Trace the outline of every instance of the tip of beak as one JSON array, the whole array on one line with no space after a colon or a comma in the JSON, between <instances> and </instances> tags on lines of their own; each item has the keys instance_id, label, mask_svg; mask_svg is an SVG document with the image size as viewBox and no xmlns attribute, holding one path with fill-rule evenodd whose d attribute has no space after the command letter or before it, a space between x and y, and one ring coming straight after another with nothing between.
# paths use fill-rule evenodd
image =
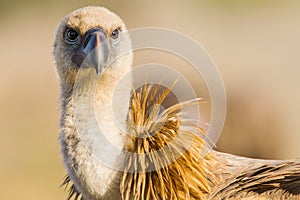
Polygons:
<instances>
[{"instance_id":1,"label":"tip of beak","mask_svg":"<svg viewBox=\"0 0 300 200\"><path fill-rule=\"evenodd\" d=\"M97 65L95 68L97 76L99 76L101 74L102 70L102 66L101 65Z\"/></svg>"},{"instance_id":2,"label":"tip of beak","mask_svg":"<svg viewBox=\"0 0 300 200\"><path fill-rule=\"evenodd\" d=\"M87 61L88 65L94 68L97 74L98 75L102 73L104 66L106 62L104 53L100 46L95 47L87 56Z\"/></svg>"}]
</instances>

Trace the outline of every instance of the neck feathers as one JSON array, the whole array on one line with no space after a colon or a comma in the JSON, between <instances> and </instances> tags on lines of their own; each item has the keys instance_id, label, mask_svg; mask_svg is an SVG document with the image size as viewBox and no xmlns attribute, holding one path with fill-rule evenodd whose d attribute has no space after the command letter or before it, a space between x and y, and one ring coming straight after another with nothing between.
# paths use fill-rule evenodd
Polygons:
<instances>
[{"instance_id":1,"label":"neck feathers","mask_svg":"<svg viewBox=\"0 0 300 200\"><path fill-rule=\"evenodd\" d=\"M116 75L110 73L108 69L100 78L91 70L85 69L79 70L76 76L76 80L73 84L72 88L67 89L62 98L62 111L60 135L60 139L65 165L67 169L69 178L74 184L72 191L78 191L87 199L117 199L120 194L118 188L117 171L103 163L102 158L107 158L110 165L116 165L120 154L124 145L124 135L118 122L125 124L130 96L130 91L129 80L121 86L122 90L118 89L119 80ZM114 110L114 104L121 106L123 110ZM114 103L114 95L122 96L122 98L116 98ZM110 152L111 147L115 147L116 151ZM76 192L71 193L75 196Z\"/></svg>"}]
</instances>

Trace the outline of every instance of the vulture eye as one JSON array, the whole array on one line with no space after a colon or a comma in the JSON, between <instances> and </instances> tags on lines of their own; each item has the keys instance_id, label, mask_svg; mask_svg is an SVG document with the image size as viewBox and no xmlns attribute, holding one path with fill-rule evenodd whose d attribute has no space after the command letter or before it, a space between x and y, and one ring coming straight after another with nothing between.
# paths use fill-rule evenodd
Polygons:
<instances>
[{"instance_id":1,"label":"vulture eye","mask_svg":"<svg viewBox=\"0 0 300 200\"><path fill-rule=\"evenodd\" d=\"M120 31L121 33L121 28L119 28L115 29L114 31L112 31L111 35L111 39L113 44L118 44L120 42L121 36Z\"/></svg>"},{"instance_id":2,"label":"vulture eye","mask_svg":"<svg viewBox=\"0 0 300 200\"><path fill-rule=\"evenodd\" d=\"M66 37L65 38L67 43L72 44L76 43L79 37L79 35L76 31L72 29L68 29L65 34Z\"/></svg>"}]
</instances>

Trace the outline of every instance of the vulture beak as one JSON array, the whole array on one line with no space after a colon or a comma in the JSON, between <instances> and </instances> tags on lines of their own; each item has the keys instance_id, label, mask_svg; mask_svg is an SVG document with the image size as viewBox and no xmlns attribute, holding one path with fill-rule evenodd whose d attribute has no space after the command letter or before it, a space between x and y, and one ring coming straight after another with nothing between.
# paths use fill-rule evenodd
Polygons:
<instances>
[{"instance_id":1,"label":"vulture beak","mask_svg":"<svg viewBox=\"0 0 300 200\"><path fill-rule=\"evenodd\" d=\"M86 66L95 68L97 75L101 74L102 71L104 67L108 60L109 55L109 51L108 44L106 37L106 33L103 29L99 28L92 28L83 35L81 46L78 52L77 52L73 58L73 61L78 65L76 66L80 66L83 62L84 60Z\"/></svg>"}]
</instances>

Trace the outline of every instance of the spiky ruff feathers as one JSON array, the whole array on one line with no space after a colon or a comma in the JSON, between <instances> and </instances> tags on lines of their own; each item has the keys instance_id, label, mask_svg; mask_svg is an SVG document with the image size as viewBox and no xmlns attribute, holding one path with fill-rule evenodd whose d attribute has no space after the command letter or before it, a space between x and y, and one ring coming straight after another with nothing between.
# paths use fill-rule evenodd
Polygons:
<instances>
[{"instance_id":1,"label":"spiky ruff feathers","mask_svg":"<svg viewBox=\"0 0 300 200\"><path fill-rule=\"evenodd\" d=\"M208 159L207 153L209 148L203 139L196 134L197 133L205 138L205 131L200 127L192 123L189 119L184 119L180 109L184 106L189 106L202 103L201 99L197 99L177 104L161 112L159 110L160 106L170 92L171 87L158 94L158 86L145 85L138 91L133 91L130 110L128 116L128 133L129 135L125 144L125 150L131 152L125 160L125 166L121 180L121 193L124 200L134 199L135 200L146 199L144 200L155 199L165 200L170 199L202 199L205 193L209 192L209 186L207 177L208 173L204 164L204 155Z\"/></svg>"}]
</instances>

